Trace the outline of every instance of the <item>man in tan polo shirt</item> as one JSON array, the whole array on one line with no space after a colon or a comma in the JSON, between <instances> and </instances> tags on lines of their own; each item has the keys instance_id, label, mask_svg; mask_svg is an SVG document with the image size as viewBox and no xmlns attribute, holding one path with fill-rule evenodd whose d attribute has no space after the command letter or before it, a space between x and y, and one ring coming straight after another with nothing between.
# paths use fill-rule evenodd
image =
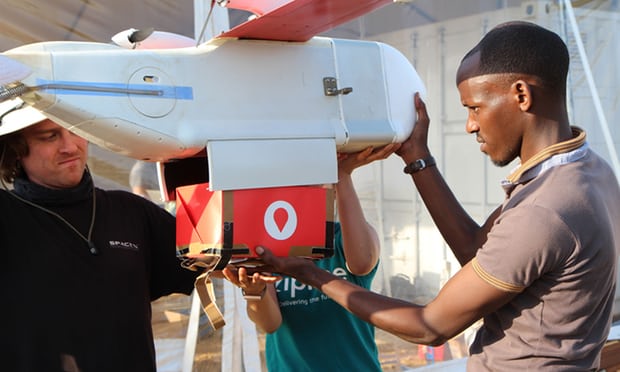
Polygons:
<instances>
[{"instance_id":1,"label":"man in tan polo shirt","mask_svg":"<svg viewBox=\"0 0 620 372\"><path fill-rule=\"evenodd\" d=\"M276 272L292 276L320 290L363 320L412 342L439 346L480 319L485 319L470 349L468 371L556 370L581 371L598 369L601 351L610 329L616 277L616 264L620 247L620 192L617 179L608 164L588 147L584 130L570 126L566 105L566 82L569 60L567 48L558 35L534 24L523 22L511 22L495 27L463 58L457 73L457 84L462 104L468 111L466 131L475 135L481 150L499 167L519 158L521 164L503 183L507 198L480 227L461 206L439 172L427 144L429 120L424 103L416 96L417 121L413 133L397 152L406 163L405 172L410 174L435 223L463 267L428 305L420 306L370 292L318 269L311 263L298 258L275 258L265 249L263 259Z\"/></svg>"}]
</instances>

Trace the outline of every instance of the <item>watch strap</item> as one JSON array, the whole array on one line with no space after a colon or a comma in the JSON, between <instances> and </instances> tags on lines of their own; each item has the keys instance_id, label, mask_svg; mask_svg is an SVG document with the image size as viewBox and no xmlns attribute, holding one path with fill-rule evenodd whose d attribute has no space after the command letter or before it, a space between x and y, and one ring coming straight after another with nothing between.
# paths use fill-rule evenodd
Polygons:
<instances>
[{"instance_id":1,"label":"watch strap","mask_svg":"<svg viewBox=\"0 0 620 372\"><path fill-rule=\"evenodd\" d=\"M245 300L248 301L258 301L262 300L266 292L266 287L268 286L265 286L262 291L258 294L247 294L244 289L242 289L242 293Z\"/></svg>"},{"instance_id":2,"label":"watch strap","mask_svg":"<svg viewBox=\"0 0 620 372\"><path fill-rule=\"evenodd\" d=\"M436 162L433 156L428 156L430 157L415 160L404 167L403 171L404 173L409 174L413 174L427 168L428 167L437 165L436 164Z\"/></svg>"}]
</instances>

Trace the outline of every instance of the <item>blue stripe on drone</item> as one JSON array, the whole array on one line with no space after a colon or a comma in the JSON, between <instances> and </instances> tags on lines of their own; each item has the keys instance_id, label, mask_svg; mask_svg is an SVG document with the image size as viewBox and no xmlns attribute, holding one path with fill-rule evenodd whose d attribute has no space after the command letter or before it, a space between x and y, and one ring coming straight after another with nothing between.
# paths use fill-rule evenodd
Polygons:
<instances>
[{"instance_id":1,"label":"blue stripe on drone","mask_svg":"<svg viewBox=\"0 0 620 372\"><path fill-rule=\"evenodd\" d=\"M126 92L109 92L66 89L52 88L44 89L50 91L55 91L56 94L75 95L110 96L126 96L128 95L141 96L149 98L168 98L187 100L193 100L193 89L189 86L177 86L163 85L141 84L106 83L96 82L86 82L64 81L37 79L37 85L65 85L96 89L101 88L105 89L130 90L150 91L157 92L157 94L141 94Z\"/></svg>"}]
</instances>

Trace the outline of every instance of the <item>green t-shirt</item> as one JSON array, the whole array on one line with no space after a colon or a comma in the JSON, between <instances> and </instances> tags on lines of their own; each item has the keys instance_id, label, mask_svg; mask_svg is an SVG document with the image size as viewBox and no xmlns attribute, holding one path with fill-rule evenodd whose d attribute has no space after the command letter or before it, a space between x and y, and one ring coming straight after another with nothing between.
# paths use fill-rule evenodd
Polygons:
<instances>
[{"instance_id":1,"label":"green t-shirt","mask_svg":"<svg viewBox=\"0 0 620 372\"><path fill-rule=\"evenodd\" d=\"M319 291L292 278L284 277L276 286L283 322L276 332L266 335L266 355L267 367L270 372L287 371L303 372L356 371L381 371L376 344L374 338L374 327L351 314ZM335 224L335 251L333 257L317 261L317 265L337 276L368 289L376 272L377 266L366 276L355 276L346 269L340 226Z\"/></svg>"}]
</instances>

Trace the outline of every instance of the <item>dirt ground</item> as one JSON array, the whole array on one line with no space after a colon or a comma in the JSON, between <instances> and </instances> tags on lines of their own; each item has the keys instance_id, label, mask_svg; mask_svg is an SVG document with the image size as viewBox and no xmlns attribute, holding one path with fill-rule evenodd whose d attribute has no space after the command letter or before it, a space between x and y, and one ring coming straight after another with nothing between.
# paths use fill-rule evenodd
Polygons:
<instances>
[{"instance_id":1,"label":"dirt ground","mask_svg":"<svg viewBox=\"0 0 620 372\"><path fill-rule=\"evenodd\" d=\"M465 341L461 335L439 348L429 348L419 345L410 343L377 328L376 333L376 341L379 351L380 362L384 371L404 371L431 363L464 357L466 353ZM184 338L187 331L187 327L190 304L190 297L182 295L173 295L158 300L153 303L153 327L156 339L161 338ZM201 319L194 363L194 372L221 372L221 350L222 330L212 331L206 319ZM267 371L264 360L265 335L259 332L258 338L262 364L262 371Z\"/></svg>"}]
</instances>

